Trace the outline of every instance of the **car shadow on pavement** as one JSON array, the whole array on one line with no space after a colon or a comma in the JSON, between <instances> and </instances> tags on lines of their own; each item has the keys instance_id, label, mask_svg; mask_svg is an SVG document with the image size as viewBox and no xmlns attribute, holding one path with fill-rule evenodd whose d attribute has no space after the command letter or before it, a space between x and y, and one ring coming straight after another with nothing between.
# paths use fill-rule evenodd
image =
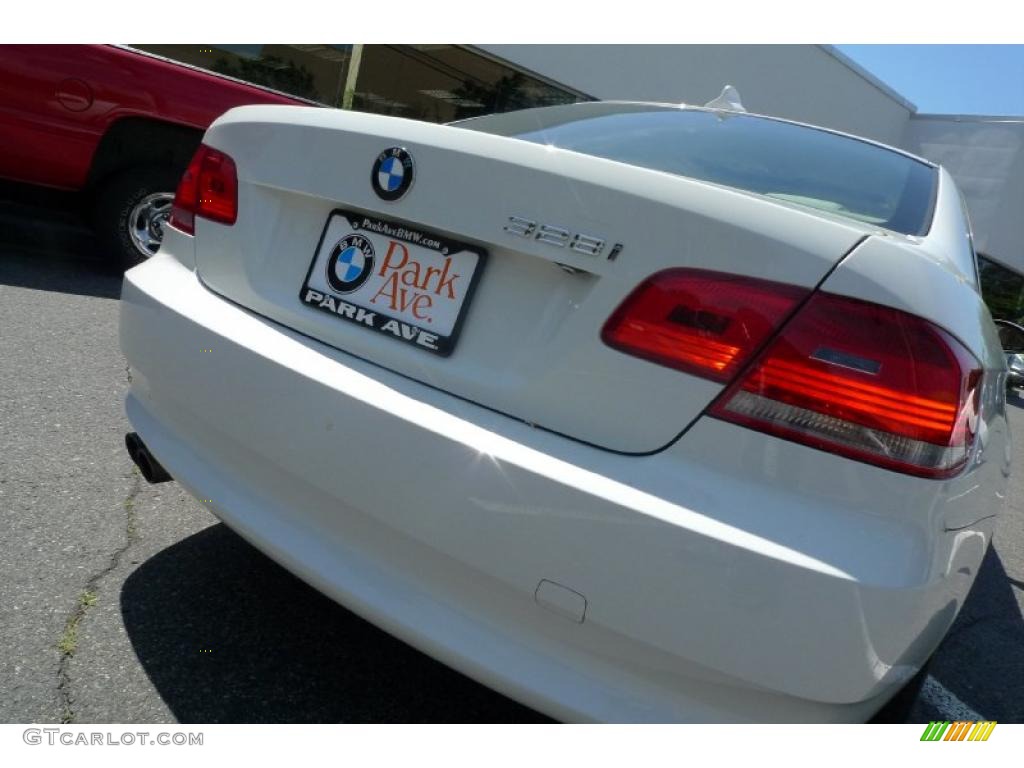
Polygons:
<instances>
[{"instance_id":1,"label":"car shadow on pavement","mask_svg":"<svg viewBox=\"0 0 1024 768\"><path fill-rule=\"evenodd\" d=\"M89 200L76 195L0 181L0 284L49 291L116 299L120 296L121 276L103 257L85 211L89 206Z\"/></svg>"},{"instance_id":2,"label":"car shadow on pavement","mask_svg":"<svg viewBox=\"0 0 1024 768\"><path fill-rule=\"evenodd\" d=\"M31 289L113 299L120 298L122 276L97 258L75 254L58 253L48 250L31 248L23 245L11 245L0 243L0 284Z\"/></svg>"},{"instance_id":3,"label":"car shadow on pavement","mask_svg":"<svg viewBox=\"0 0 1024 768\"><path fill-rule=\"evenodd\" d=\"M125 582L120 598L124 625L142 666L176 718L182 723L325 722L541 722L545 718L454 671L382 631L328 599L267 558L225 526L218 523L166 549L142 564Z\"/></svg>"},{"instance_id":4,"label":"car shadow on pavement","mask_svg":"<svg viewBox=\"0 0 1024 768\"><path fill-rule=\"evenodd\" d=\"M1024 583L1011 578L1006 572L995 548L990 546L979 570L978 575L961 611L932 661L930 674L962 702L983 718L1000 722L1024 723L1024 623L1015 591L1024 590ZM956 713L937 712L924 701L915 713L918 719L957 719Z\"/></svg>"},{"instance_id":5,"label":"car shadow on pavement","mask_svg":"<svg viewBox=\"0 0 1024 768\"><path fill-rule=\"evenodd\" d=\"M543 722L546 718L461 675L380 630L324 596L271 561L221 523L171 546L139 566L122 586L121 609L126 631L142 666L177 720L184 723L325 722ZM950 692L985 718L1006 722L1024 722L1024 624L1013 590L1024 587L1008 578L996 551L990 547L967 602L932 662L931 673ZM910 719L951 719L923 699L915 705Z\"/></svg>"}]
</instances>

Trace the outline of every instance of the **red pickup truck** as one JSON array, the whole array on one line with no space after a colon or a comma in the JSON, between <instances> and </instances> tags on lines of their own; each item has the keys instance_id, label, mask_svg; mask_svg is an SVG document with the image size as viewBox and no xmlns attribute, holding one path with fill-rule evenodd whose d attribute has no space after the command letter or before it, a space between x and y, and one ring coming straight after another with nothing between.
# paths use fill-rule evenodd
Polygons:
<instances>
[{"instance_id":1,"label":"red pickup truck","mask_svg":"<svg viewBox=\"0 0 1024 768\"><path fill-rule=\"evenodd\" d=\"M0 178L60 189L80 191L91 206L94 226L106 251L126 268L157 251L177 183L210 122L228 109L245 104L310 104L300 99L124 47L97 45L0 45Z\"/></svg>"}]
</instances>

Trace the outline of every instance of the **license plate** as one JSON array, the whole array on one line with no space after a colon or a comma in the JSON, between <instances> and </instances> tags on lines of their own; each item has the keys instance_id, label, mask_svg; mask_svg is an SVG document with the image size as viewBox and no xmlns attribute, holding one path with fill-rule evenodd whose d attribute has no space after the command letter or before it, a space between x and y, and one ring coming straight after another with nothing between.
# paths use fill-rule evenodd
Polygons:
<instances>
[{"instance_id":1,"label":"license plate","mask_svg":"<svg viewBox=\"0 0 1024 768\"><path fill-rule=\"evenodd\" d=\"M343 210L334 210L329 217L300 293L301 302L342 320L381 333L443 357L451 354L486 254L484 250L409 225Z\"/></svg>"}]
</instances>

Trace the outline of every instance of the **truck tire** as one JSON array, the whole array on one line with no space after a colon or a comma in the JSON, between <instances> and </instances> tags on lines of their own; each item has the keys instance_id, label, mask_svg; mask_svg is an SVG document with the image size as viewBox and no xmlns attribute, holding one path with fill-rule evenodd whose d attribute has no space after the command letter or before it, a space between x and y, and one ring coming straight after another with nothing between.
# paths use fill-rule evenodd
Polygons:
<instances>
[{"instance_id":1,"label":"truck tire","mask_svg":"<svg viewBox=\"0 0 1024 768\"><path fill-rule=\"evenodd\" d=\"M153 165L128 168L115 174L101 184L97 190L94 209L94 226L106 259L110 266L122 271L138 264L156 253L162 240L163 230L170 213L172 200L182 171L166 166Z\"/></svg>"}]
</instances>

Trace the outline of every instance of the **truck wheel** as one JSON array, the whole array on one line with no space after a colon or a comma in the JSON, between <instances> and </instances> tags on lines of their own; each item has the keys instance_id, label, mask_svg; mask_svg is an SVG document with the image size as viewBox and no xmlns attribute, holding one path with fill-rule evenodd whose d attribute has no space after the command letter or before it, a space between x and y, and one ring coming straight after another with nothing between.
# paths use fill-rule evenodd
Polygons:
<instances>
[{"instance_id":1,"label":"truck wheel","mask_svg":"<svg viewBox=\"0 0 1024 768\"><path fill-rule=\"evenodd\" d=\"M159 249L181 171L165 166L142 166L121 171L106 181L97 192L94 216L94 224L106 257L112 265L122 270L127 269L154 255Z\"/></svg>"}]
</instances>

